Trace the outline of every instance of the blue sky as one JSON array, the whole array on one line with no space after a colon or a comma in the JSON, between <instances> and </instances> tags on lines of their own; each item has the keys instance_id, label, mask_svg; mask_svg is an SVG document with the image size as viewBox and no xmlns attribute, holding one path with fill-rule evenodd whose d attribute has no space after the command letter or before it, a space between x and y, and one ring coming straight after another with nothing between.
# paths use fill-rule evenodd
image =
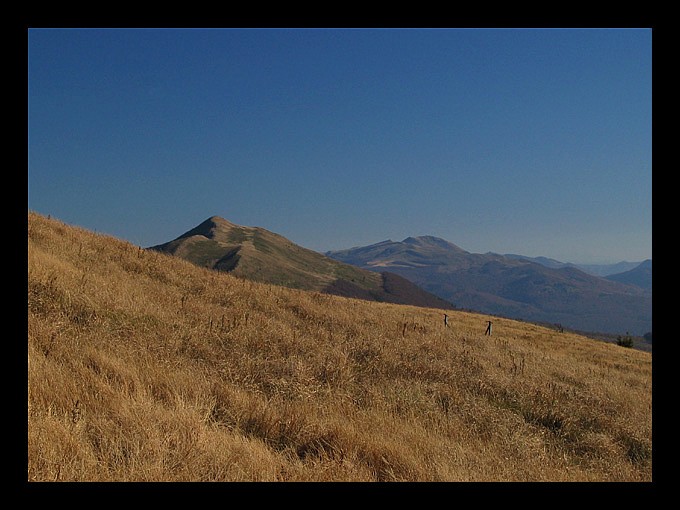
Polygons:
<instances>
[{"instance_id":1,"label":"blue sky","mask_svg":"<svg viewBox=\"0 0 680 510\"><path fill-rule=\"evenodd\" d=\"M641 29L29 29L28 34L28 209L145 247L171 240L215 214L242 225L264 227L308 248L323 251L433 234L474 253L496 252L550 257L575 264L643 260L652 257L652 30Z\"/></svg>"}]
</instances>

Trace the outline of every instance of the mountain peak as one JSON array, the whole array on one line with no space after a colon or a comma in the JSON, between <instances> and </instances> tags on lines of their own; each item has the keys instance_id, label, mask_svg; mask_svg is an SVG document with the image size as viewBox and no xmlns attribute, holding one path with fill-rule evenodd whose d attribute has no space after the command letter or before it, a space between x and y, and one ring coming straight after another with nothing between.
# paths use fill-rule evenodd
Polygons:
<instances>
[{"instance_id":1,"label":"mountain peak","mask_svg":"<svg viewBox=\"0 0 680 510\"><path fill-rule=\"evenodd\" d=\"M212 216L206 220L206 222L210 222L214 224L216 226L223 226L230 227L239 226L219 216Z\"/></svg>"},{"instance_id":2,"label":"mountain peak","mask_svg":"<svg viewBox=\"0 0 680 510\"><path fill-rule=\"evenodd\" d=\"M429 235L423 235L425 236L412 237L408 237L401 242L404 244L421 247L440 248L462 252L463 250L454 244L441 238Z\"/></svg>"},{"instance_id":3,"label":"mountain peak","mask_svg":"<svg viewBox=\"0 0 680 510\"><path fill-rule=\"evenodd\" d=\"M425 236L408 237L401 242L408 244L422 244L443 243L447 243L447 241L437 237L429 235L423 235Z\"/></svg>"},{"instance_id":4,"label":"mountain peak","mask_svg":"<svg viewBox=\"0 0 680 510\"><path fill-rule=\"evenodd\" d=\"M177 240L199 235L211 239L215 239L216 235L222 232L228 231L234 228L238 228L239 226L219 216L211 216L195 227L178 237Z\"/></svg>"},{"instance_id":5,"label":"mountain peak","mask_svg":"<svg viewBox=\"0 0 680 510\"><path fill-rule=\"evenodd\" d=\"M218 216L212 216L174 240L151 248L183 258L199 266L231 273L236 276L270 284L370 300L430 307L451 309L452 304L432 294L421 289L411 282L395 274L370 271L345 264L314 251L299 246L282 236L260 227L247 227L234 224Z\"/></svg>"}]
</instances>

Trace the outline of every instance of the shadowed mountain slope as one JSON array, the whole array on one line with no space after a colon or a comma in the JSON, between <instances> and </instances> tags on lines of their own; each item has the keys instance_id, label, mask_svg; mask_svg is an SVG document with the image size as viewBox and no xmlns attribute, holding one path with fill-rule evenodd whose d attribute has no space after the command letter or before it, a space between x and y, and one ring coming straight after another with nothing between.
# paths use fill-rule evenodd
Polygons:
<instances>
[{"instance_id":1,"label":"shadowed mountain slope","mask_svg":"<svg viewBox=\"0 0 680 510\"><path fill-rule=\"evenodd\" d=\"M379 274L334 260L319 253L299 246L282 236L262 228L236 225L216 215L169 242L149 248L183 258L199 266L231 273L236 276L260 282L304 290L310 290L348 297L354 297L369 300L441 308L452 308L451 304L442 298L432 295L399 275L383 272Z\"/></svg>"},{"instance_id":2,"label":"shadowed mountain slope","mask_svg":"<svg viewBox=\"0 0 680 510\"><path fill-rule=\"evenodd\" d=\"M591 275L571 266L553 268L518 257L512 258L493 253L479 254L470 253L447 241L429 236L408 238L401 242L387 241L368 246L325 253L330 257L366 269L391 271L408 279L424 289L447 300L461 308L537 322L559 323L568 328L589 332L643 334L651 330L652 292L634 286Z\"/></svg>"},{"instance_id":3,"label":"shadowed mountain slope","mask_svg":"<svg viewBox=\"0 0 680 510\"><path fill-rule=\"evenodd\" d=\"M626 284L634 285L650 291L652 290L652 259L647 259L631 270L606 276L606 279Z\"/></svg>"}]
</instances>

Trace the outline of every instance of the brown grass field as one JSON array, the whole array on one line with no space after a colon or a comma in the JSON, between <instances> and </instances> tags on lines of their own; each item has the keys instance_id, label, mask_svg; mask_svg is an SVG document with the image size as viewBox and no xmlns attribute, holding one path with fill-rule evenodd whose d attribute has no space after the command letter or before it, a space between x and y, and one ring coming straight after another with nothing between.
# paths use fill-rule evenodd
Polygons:
<instances>
[{"instance_id":1,"label":"brown grass field","mask_svg":"<svg viewBox=\"0 0 680 510\"><path fill-rule=\"evenodd\" d=\"M28 481L453 481L595 481L652 482L652 354L524 322L450 310L448 328L444 328L442 310L364 301L258 283L194 266L188 262L28 212ZM493 335L485 336L486 319L493 320Z\"/></svg>"}]
</instances>

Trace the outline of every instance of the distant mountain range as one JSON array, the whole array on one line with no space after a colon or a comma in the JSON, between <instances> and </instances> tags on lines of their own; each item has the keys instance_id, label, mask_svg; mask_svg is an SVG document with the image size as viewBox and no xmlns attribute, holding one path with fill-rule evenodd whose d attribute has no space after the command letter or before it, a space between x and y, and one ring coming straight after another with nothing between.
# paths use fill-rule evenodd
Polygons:
<instances>
[{"instance_id":1,"label":"distant mountain range","mask_svg":"<svg viewBox=\"0 0 680 510\"><path fill-rule=\"evenodd\" d=\"M589 273L571 264L567 264L543 257L533 258L518 255L480 254L470 253L445 240L431 236L408 237L399 243L389 240L368 246L325 252L329 257L364 269L395 272L422 288L454 304L459 308L536 322L557 323L574 330L616 334L629 332L636 336L652 331L651 259L621 273L609 274L606 278Z\"/></svg>"},{"instance_id":2,"label":"distant mountain range","mask_svg":"<svg viewBox=\"0 0 680 510\"><path fill-rule=\"evenodd\" d=\"M638 267L643 262L631 262L623 261L612 264L578 264L561 262L551 258L543 257L531 257L514 254L505 254L504 256L509 258L529 260L553 269L564 267L575 267L589 274L597 276L605 277L616 274L626 272ZM649 261L651 266L651 259Z\"/></svg>"},{"instance_id":3,"label":"distant mountain range","mask_svg":"<svg viewBox=\"0 0 680 510\"><path fill-rule=\"evenodd\" d=\"M218 216L213 216L171 241L148 248L183 258L199 266L230 273L239 277L282 286L368 300L449 309L455 308L451 303L420 288L408 280L394 273L369 271L327 257L317 252L299 246L284 237L259 227L247 227L234 224Z\"/></svg>"},{"instance_id":4,"label":"distant mountain range","mask_svg":"<svg viewBox=\"0 0 680 510\"><path fill-rule=\"evenodd\" d=\"M612 264L593 264L589 265L568 263L561 262L550 258L542 257L530 257L512 254L506 254L503 256L513 259L525 260L538 263L546 267L553 268L574 267L592 275L603 277L609 280L637 286L646 290L652 290L652 260L650 259L640 262L630 262L624 261Z\"/></svg>"},{"instance_id":5,"label":"distant mountain range","mask_svg":"<svg viewBox=\"0 0 680 510\"><path fill-rule=\"evenodd\" d=\"M630 270L623 272L606 276L607 279L623 283L637 286L652 291L652 260L649 258Z\"/></svg>"}]
</instances>

